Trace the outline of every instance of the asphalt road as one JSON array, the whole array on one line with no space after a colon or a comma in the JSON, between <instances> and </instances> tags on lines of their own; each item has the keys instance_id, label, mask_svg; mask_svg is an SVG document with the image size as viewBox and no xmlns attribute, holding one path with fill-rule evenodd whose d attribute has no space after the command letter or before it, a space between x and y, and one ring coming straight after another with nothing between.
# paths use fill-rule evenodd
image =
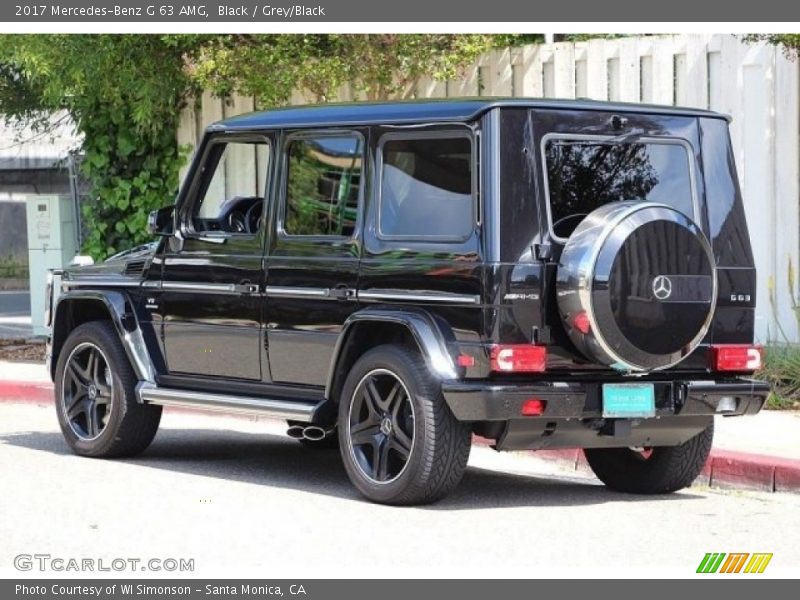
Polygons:
<instances>
[{"instance_id":1,"label":"asphalt road","mask_svg":"<svg viewBox=\"0 0 800 600\"><path fill-rule=\"evenodd\" d=\"M30 293L27 291L0 291L0 315L17 316L30 314Z\"/></svg>"},{"instance_id":2,"label":"asphalt road","mask_svg":"<svg viewBox=\"0 0 800 600\"><path fill-rule=\"evenodd\" d=\"M0 338L4 338L29 337L31 334L30 319L30 295L28 291L0 291Z\"/></svg>"},{"instance_id":3,"label":"asphalt road","mask_svg":"<svg viewBox=\"0 0 800 600\"><path fill-rule=\"evenodd\" d=\"M383 576L524 577L598 575L651 575L692 576L706 552L774 552L766 574L796 576L800 560L800 496L693 489L670 496L642 498L608 492L590 477L571 474L526 456L496 453L486 448L474 448L465 478L453 495L431 507L397 508L369 504L357 496L347 479L336 451L310 450L283 436L279 423L182 413L166 413L155 442L142 457L126 460L94 460L72 456L62 440L52 408L0 403L0 576L13 576L13 557L21 553L46 553L54 557L127 558L193 558L197 575L272 577L370 577Z\"/></svg>"}]
</instances>

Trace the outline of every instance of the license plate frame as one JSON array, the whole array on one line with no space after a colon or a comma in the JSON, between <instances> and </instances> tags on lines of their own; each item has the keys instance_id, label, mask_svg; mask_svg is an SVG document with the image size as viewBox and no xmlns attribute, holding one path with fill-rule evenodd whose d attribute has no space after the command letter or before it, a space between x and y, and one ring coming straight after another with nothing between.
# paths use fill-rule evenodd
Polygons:
<instances>
[{"instance_id":1,"label":"license plate frame","mask_svg":"<svg viewBox=\"0 0 800 600\"><path fill-rule=\"evenodd\" d=\"M608 383L602 385L602 416L606 418L647 418L655 416L655 386L651 383Z\"/></svg>"}]
</instances>

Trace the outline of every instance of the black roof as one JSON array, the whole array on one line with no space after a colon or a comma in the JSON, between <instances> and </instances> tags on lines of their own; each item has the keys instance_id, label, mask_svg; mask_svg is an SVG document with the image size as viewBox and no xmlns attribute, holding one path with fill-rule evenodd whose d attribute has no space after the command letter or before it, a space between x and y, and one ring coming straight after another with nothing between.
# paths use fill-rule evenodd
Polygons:
<instances>
[{"instance_id":1,"label":"black roof","mask_svg":"<svg viewBox=\"0 0 800 600\"><path fill-rule=\"evenodd\" d=\"M209 130L244 130L262 128L283 128L336 125L362 125L386 123L451 122L461 122L474 120L490 109L497 107L520 107L587 110L710 117L728 119L726 115L703 109L629 103L606 102L590 100L571 100L524 98L462 98L370 103L364 102L294 106L240 115L212 124Z\"/></svg>"}]
</instances>

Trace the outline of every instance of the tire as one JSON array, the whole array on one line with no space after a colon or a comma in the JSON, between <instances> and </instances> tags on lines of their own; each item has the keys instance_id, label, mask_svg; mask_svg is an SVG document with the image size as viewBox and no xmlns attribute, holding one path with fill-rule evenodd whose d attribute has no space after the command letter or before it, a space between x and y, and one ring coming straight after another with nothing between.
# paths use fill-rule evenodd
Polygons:
<instances>
[{"instance_id":1,"label":"tire","mask_svg":"<svg viewBox=\"0 0 800 600\"><path fill-rule=\"evenodd\" d=\"M147 448L157 432L161 415L161 406L141 404L136 400L135 387L138 382L115 329L108 321L92 321L81 325L72 332L65 342L58 359L55 381L56 408L59 424L67 444L77 455L100 458L126 457L138 454Z\"/></svg>"},{"instance_id":2,"label":"tire","mask_svg":"<svg viewBox=\"0 0 800 600\"><path fill-rule=\"evenodd\" d=\"M366 498L374 502L397 505L427 504L440 499L452 490L462 478L470 452L471 432L468 425L457 420L446 405L439 386L418 354L401 346L383 345L368 351L353 366L344 384L339 404L338 429L341 454L346 471L352 483Z\"/></svg>"},{"instance_id":3,"label":"tire","mask_svg":"<svg viewBox=\"0 0 800 600\"><path fill-rule=\"evenodd\" d=\"M584 450L587 461L593 472L608 488L618 491L636 494L663 494L675 492L692 484L701 471L709 455L712 443L714 426L713 422L699 434L678 446L653 448L644 453L627 448L589 449Z\"/></svg>"}]
</instances>

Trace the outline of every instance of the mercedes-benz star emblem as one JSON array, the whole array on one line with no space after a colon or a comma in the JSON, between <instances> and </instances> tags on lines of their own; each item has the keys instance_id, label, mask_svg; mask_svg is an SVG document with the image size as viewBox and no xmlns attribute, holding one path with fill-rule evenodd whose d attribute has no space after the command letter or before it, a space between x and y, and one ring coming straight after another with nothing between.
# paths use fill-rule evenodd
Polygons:
<instances>
[{"instance_id":1,"label":"mercedes-benz star emblem","mask_svg":"<svg viewBox=\"0 0 800 600\"><path fill-rule=\"evenodd\" d=\"M655 277L652 283L652 288L654 296L659 300L666 300L671 296L672 290L672 282L666 275L660 275Z\"/></svg>"}]
</instances>

